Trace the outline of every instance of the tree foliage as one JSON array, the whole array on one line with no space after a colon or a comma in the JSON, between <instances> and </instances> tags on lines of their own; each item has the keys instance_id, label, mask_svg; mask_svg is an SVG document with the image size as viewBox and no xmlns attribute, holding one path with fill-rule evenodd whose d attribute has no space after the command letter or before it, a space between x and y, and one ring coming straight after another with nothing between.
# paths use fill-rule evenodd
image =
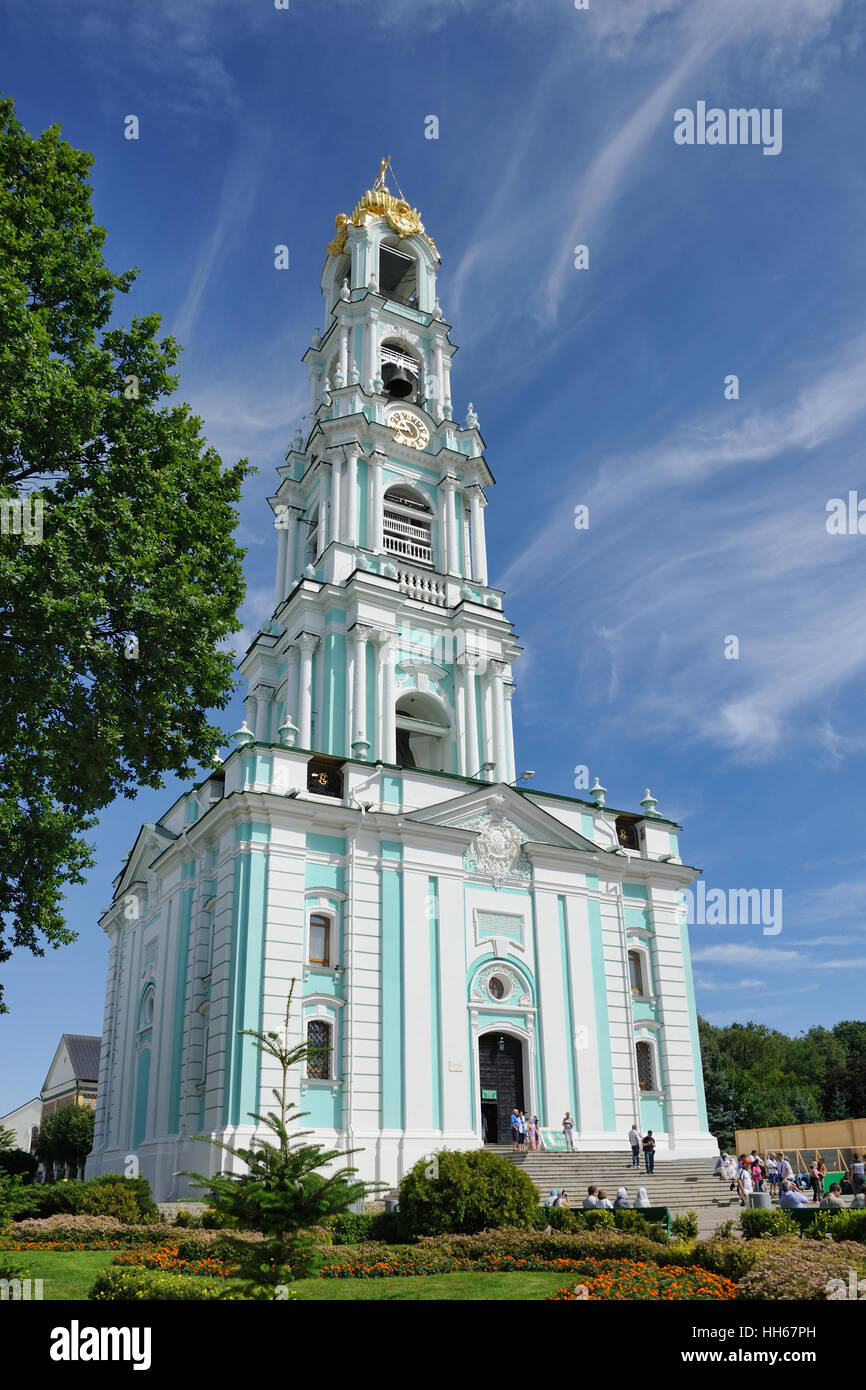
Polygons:
<instances>
[{"instance_id":1,"label":"tree foliage","mask_svg":"<svg viewBox=\"0 0 866 1390\"><path fill-rule=\"evenodd\" d=\"M226 707L233 688L233 657L219 646L238 627L236 613L243 596L242 555L232 538L246 461L225 469L187 405L168 399L177 388L178 345L169 337L158 340L159 316L134 317L128 326L110 325L116 295L128 293L136 272L113 273L103 259L105 232L92 218L89 155L62 140L57 126L34 138L17 122L12 101L0 98L0 500L5 515L0 544L0 915L0 962L19 946L38 954L75 938L61 911L63 884L81 882L92 857L85 837L98 812L119 795L131 797L142 786L161 787L165 773L191 777L197 765L209 765L221 739L206 711Z\"/></svg>"},{"instance_id":2,"label":"tree foliage","mask_svg":"<svg viewBox=\"0 0 866 1390\"><path fill-rule=\"evenodd\" d=\"M84 1165L93 1145L95 1110L88 1106L68 1105L44 1117L36 1141L36 1152L39 1159L45 1166L48 1173L53 1175L68 1169L72 1178L83 1174Z\"/></svg>"},{"instance_id":3,"label":"tree foliage","mask_svg":"<svg viewBox=\"0 0 866 1390\"><path fill-rule=\"evenodd\" d=\"M724 1149L734 1147L734 1130L808 1123L866 1115L866 1022L842 1021L829 1030L818 1025L794 1037L754 1022L718 1028L699 1017L699 1027L709 1127Z\"/></svg>"},{"instance_id":4,"label":"tree foliage","mask_svg":"<svg viewBox=\"0 0 866 1390\"><path fill-rule=\"evenodd\" d=\"M275 1063L281 1074L281 1085L272 1092L278 1109L263 1116L252 1112L249 1117L272 1132L276 1143L256 1137L248 1147L233 1146L217 1140L200 1138L240 1160L248 1170L242 1176L187 1173L194 1186L214 1193L221 1211L243 1228L261 1231L266 1237L265 1244L253 1247L248 1242L234 1240L240 1277L247 1280L251 1298L274 1299L278 1287L307 1276L315 1267L317 1255L313 1229L366 1195L366 1185L354 1180L355 1168L341 1166L326 1176L319 1170L350 1155L306 1141L311 1131L289 1132L289 1126L305 1116L288 1100L289 1070L305 1061L311 1049L308 1043L289 1045L290 1017L295 980L289 990L282 1033L239 1030L263 1056Z\"/></svg>"}]
</instances>

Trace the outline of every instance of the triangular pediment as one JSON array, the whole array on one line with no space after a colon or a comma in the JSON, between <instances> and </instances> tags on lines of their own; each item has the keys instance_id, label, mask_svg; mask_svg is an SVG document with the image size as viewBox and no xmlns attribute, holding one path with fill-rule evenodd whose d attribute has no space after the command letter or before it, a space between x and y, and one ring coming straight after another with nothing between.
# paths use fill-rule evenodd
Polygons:
<instances>
[{"instance_id":1,"label":"triangular pediment","mask_svg":"<svg viewBox=\"0 0 866 1390\"><path fill-rule=\"evenodd\" d=\"M508 784L500 783L476 789L463 796L411 812L406 819L418 822L477 833L492 819L514 830L521 843L541 844L578 850L595 855L600 853L599 847L534 804L525 799Z\"/></svg>"},{"instance_id":2,"label":"triangular pediment","mask_svg":"<svg viewBox=\"0 0 866 1390\"><path fill-rule=\"evenodd\" d=\"M141 907L148 903L153 907L159 897L159 881L151 866L177 836L161 825L145 824L141 828L126 863L114 881L114 900L124 897L131 892L136 892L142 900Z\"/></svg>"}]
</instances>

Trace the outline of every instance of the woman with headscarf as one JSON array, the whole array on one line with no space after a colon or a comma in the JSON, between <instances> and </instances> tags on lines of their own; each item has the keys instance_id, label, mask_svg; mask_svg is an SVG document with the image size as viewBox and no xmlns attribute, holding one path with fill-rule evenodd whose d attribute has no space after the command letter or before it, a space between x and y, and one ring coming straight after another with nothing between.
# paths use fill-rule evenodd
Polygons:
<instances>
[{"instance_id":1,"label":"woman with headscarf","mask_svg":"<svg viewBox=\"0 0 866 1390\"><path fill-rule=\"evenodd\" d=\"M615 1210L620 1209L631 1209L632 1205L628 1199L627 1191L625 1187L620 1187L617 1192L616 1198L613 1205Z\"/></svg>"},{"instance_id":2,"label":"woman with headscarf","mask_svg":"<svg viewBox=\"0 0 866 1390\"><path fill-rule=\"evenodd\" d=\"M637 1193L635 1204L634 1203L636 1209L646 1209L650 1207L650 1203L647 1192L646 1187L639 1187Z\"/></svg>"}]
</instances>

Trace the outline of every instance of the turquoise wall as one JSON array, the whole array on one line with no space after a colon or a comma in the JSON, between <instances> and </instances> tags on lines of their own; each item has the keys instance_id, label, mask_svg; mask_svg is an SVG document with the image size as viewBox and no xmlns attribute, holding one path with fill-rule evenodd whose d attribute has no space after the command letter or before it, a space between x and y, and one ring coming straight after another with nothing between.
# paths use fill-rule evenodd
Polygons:
<instances>
[{"instance_id":1,"label":"turquoise wall","mask_svg":"<svg viewBox=\"0 0 866 1390\"><path fill-rule=\"evenodd\" d=\"M179 1126L185 1014L188 975L190 930L193 894L194 888L190 886L183 891L181 900L178 941L176 959L176 991L174 999L170 1087L169 1094L168 1133L178 1134ZM183 872L185 877L196 870L193 862L184 866Z\"/></svg>"},{"instance_id":2,"label":"turquoise wall","mask_svg":"<svg viewBox=\"0 0 866 1390\"><path fill-rule=\"evenodd\" d=\"M605 974L600 905L595 899L587 901L594 1002L596 1018L596 1036L598 1051L603 1125L606 1130L616 1129L616 1119L614 1102L608 1006Z\"/></svg>"},{"instance_id":3,"label":"turquoise wall","mask_svg":"<svg viewBox=\"0 0 866 1390\"><path fill-rule=\"evenodd\" d=\"M567 927L566 900L564 896L558 895L557 900L561 963L567 1038L567 1052L570 1104L568 1106L575 1121L576 1128L580 1129L580 1114L574 1050L574 1011L572 993L570 951Z\"/></svg>"},{"instance_id":4,"label":"turquoise wall","mask_svg":"<svg viewBox=\"0 0 866 1390\"><path fill-rule=\"evenodd\" d=\"M235 857L232 932L232 951L229 989L228 1034L226 1042L225 1124L245 1123L249 1114L258 1109L260 1054L246 1039L239 1036L239 1029L260 1029L268 868L267 857L261 852L244 851ZM246 839L265 844L269 838L269 826L251 822L236 829L236 843Z\"/></svg>"},{"instance_id":5,"label":"turquoise wall","mask_svg":"<svg viewBox=\"0 0 866 1390\"><path fill-rule=\"evenodd\" d=\"M147 1119L151 1050L148 1044L138 1056L136 1068L136 1093L134 1122L132 1146L136 1148L145 1139L147 1131Z\"/></svg>"},{"instance_id":6,"label":"turquoise wall","mask_svg":"<svg viewBox=\"0 0 866 1390\"><path fill-rule=\"evenodd\" d=\"M428 881L427 910L429 929L431 1000L432 1128L441 1130L444 1124L443 1117L441 1040L441 1008L439 910L438 878L430 877Z\"/></svg>"},{"instance_id":7,"label":"turquoise wall","mask_svg":"<svg viewBox=\"0 0 866 1390\"><path fill-rule=\"evenodd\" d=\"M382 1103L381 1126L387 1129L402 1129L404 1125L403 993L402 980L403 969L402 918L402 875L397 870L383 867L380 871L381 903L381 1042ZM394 847L382 843L383 858L395 858Z\"/></svg>"}]
</instances>

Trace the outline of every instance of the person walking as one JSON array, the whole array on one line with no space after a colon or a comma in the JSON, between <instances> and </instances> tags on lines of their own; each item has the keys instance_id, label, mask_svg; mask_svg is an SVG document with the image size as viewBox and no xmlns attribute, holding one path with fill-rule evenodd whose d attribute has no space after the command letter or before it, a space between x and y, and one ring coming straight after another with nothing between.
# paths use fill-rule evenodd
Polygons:
<instances>
[{"instance_id":1,"label":"person walking","mask_svg":"<svg viewBox=\"0 0 866 1390\"><path fill-rule=\"evenodd\" d=\"M565 1142L565 1146L568 1151L574 1152L573 1135L574 1123L569 1111L567 1110L563 1119L562 1126Z\"/></svg>"},{"instance_id":2,"label":"person walking","mask_svg":"<svg viewBox=\"0 0 866 1390\"><path fill-rule=\"evenodd\" d=\"M853 1153L851 1163L851 1178L854 1196L858 1196L861 1193L866 1185L866 1164L858 1153Z\"/></svg>"},{"instance_id":3,"label":"person walking","mask_svg":"<svg viewBox=\"0 0 866 1390\"><path fill-rule=\"evenodd\" d=\"M780 1152L777 1156L778 1160L778 1179L780 1187L787 1181L793 1180L793 1170L791 1165L785 1156L784 1152Z\"/></svg>"},{"instance_id":4,"label":"person walking","mask_svg":"<svg viewBox=\"0 0 866 1390\"><path fill-rule=\"evenodd\" d=\"M633 1168L640 1169L640 1159L641 1137L635 1120L628 1134L628 1140L631 1148Z\"/></svg>"},{"instance_id":5,"label":"person walking","mask_svg":"<svg viewBox=\"0 0 866 1390\"><path fill-rule=\"evenodd\" d=\"M654 1164L655 1142L652 1130L648 1130L646 1135L642 1141L643 1152L645 1164L645 1170L648 1175L654 1173Z\"/></svg>"},{"instance_id":6,"label":"person walking","mask_svg":"<svg viewBox=\"0 0 866 1390\"><path fill-rule=\"evenodd\" d=\"M525 1134L526 1144L529 1150L533 1151L535 1147L535 1126L532 1116L525 1116Z\"/></svg>"}]
</instances>

